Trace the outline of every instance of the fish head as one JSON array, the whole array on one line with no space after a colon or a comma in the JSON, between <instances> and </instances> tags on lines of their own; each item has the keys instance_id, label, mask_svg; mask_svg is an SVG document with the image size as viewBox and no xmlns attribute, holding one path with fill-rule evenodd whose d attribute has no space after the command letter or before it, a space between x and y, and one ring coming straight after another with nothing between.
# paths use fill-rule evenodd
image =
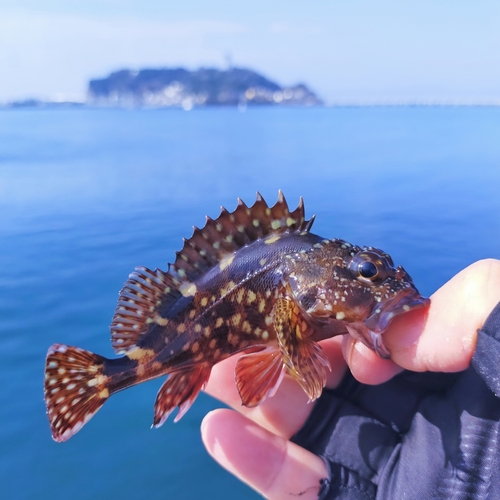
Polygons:
<instances>
[{"instance_id":1,"label":"fish head","mask_svg":"<svg viewBox=\"0 0 500 500\"><path fill-rule=\"evenodd\" d=\"M318 268L323 269L320 278L317 269L315 282L306 279L300 287L292 283L296 297L306 316L312 320L329 326L332 332L348 333L375 351L383 358L389 358L390 354L384 344L382 335L395 317L415 309L427 307L430 301L419 293L408 273L401 266L395 267L392 258L381 250L371 247L360 248L341 241L334 245L326 245L317 256L310 256ZM328 328L323 328L322 338L326 337Z\"/></svg>"},{"instance_id":2,"label":"fish head","mask_svg":"<svg viewBox=\"0 0 500 500\"><path fill-rule=\"evenodd\" d=\"M352 278L351 285L352 289L348 309L353 312L345 325L350 334L375 350L381 357L389 358L390 354L384 344L382 335L395 317L415 309L426 307L430 304L429 299L422 296L415 286L410 276L402 266L395 267L390 256L379 249L373 248L366 248L352 256L346 267ZM359 290L364 290L360 295Z\"/></svg>"}]
</instances>

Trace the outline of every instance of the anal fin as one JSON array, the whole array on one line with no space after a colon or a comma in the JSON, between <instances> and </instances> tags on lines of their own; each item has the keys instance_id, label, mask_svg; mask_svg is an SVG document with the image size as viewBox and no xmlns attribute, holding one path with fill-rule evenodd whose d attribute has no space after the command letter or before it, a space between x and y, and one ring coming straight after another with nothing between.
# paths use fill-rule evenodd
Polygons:
<instances>
[{"instance_id":1,"label":"anal fin","mask_svg":"<svg viewBox=\"0 0 500 500\"><path fill-rule=\"evenodd\" d=\"M279 345L287 371L300 385L308 396L310 401L317 399L321 394L327 379L326 369L331 369L329 361L319 344L308 337L308 328L298 309L290 299L279 298L273 309L273 319Z\"/></svg>"},{"instance_id":2,"label":"anal fin","mask_svg":"<svg viewBox=\"0 0 500 500\"><path fill-rule=\"evenodd\" d=\"M242 355L237 362L235 370L236 385L243 405L249 407L254 407L268 397L272 397L280 384L284 373L284 368L281 351L275 347L268 347L261 351Z\"/></svg>"},{"instance_id":3,"label":"anal fin","mask_svg":"<svg viewBox=\"0 0 500 500\"><path fill-rule=\"evenodd\" d=\"M207 365L199 365L187 370L181 371L171 374L159 390L155 403L155 413L153 423L153 427L160 427L165 422L172 411L177 407L180 408L174 420L175 423L185 414L194 402L200 391L208 380L211 372L211 367Z\"/></svg>"}]
</instances>

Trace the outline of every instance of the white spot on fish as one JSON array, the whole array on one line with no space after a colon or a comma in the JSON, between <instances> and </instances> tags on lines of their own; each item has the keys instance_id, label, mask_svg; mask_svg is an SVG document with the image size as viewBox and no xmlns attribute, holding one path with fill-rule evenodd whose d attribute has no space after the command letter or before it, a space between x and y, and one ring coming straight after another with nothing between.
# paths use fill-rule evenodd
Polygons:
<instances>
[{"instance_id":1,"label":"white spot on fish","mask_svg":"<svg viewBox=\"0 0 500 500\"><path fill-rule=\"evenodd\" d=\"M227 267L231 265L235 257L235 255L233 254L223 259L219 265L220 270L222 271L226 269Z\"/></svg>"},{"instance_id":2,"label":"white spot on fish","mask_svg":"<svg viewBox=\"0 0 500 500\"><path fill-rule=\"evenodd\" d=\"M86 423L94 416L95 412L87 414L84 418L84 423Z\"/></svg>"},{"instance_id":3,"label":"white spot on fish","mask_svg":"<svg viewBox=\"0 0 500 500\"><path fill-rule=\"evenodd\" d=\"M274 243L280 239L280 235L274 235L265 240L265 244L270 244Z\"/></svg>"},{"instance_id":4,"label":"white spot on fish","mask_svg":"<svg viewBox=\"0 0 500 500\"><path fill-rule=\"evenodd\" d=\"M75 433L79 431L83 426L84 425L83 422L78 422L74 425L73 429L73 433Z\"/></svg>"},{"instance_id":5,"label":"white spot on fish","mask_svg":"<svg viewBox=\"0 0 500 500\"><path fill-rule=\"evenodd\" d=\"M182 285L181 284L180 290L181 294L185 297L195 296L197 289L196 284L187 282Z\"/></svg>"}]
</instances>

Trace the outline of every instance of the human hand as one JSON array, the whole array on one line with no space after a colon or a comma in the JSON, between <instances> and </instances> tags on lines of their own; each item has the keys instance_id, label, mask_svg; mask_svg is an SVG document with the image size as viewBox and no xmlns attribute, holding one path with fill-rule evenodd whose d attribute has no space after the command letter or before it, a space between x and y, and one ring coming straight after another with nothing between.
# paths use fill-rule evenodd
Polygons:
<instances>
[{"instance_id":1,"label":"human hand","mask_svg":"<svg viewBox=\"0 0 500 500\"><path fill-rule=\"evenodd\" d=\"M415 371L454 372L465 370L470 364L476 346L477 332L500 299L500 261L486 260L475 263L450 280L431 297L431 306L427 311L415 310L396 318L384 334L384 341L391 353L391 360L383 360L359 342L348 336L326 340L321 343L330 360L332 371L329 375L327 388L334 389L344 379L340 393L335 395L337 407L348 406L339 395L348 397L352 391L354 404L364 412L374 412L383 425L395 423L386 421L387 415L378 414L379 409L370 407L370 397L379 389L356 383L346 383L344 377L348 366L356 379L364 384L382 384L404 369ZM273 499L290 498L290 494L300 496L302 500L317 498L320 487L320 480L328 476L327 466L319 456L288 440L302 428L317 403L307 405L307 396L293 380L285 378L275 396L255 408L242 407L234 382L234 366L237 360L233 358L215 366L206 391L239 411L223 409L209 413L202 423L202 436L209 453L223 466L266 497ZM414 394L414 407L397 415L397 437L402 436L405 445L404 436L419 409L419 402L429 390L414 381L404 386L405 394ZM385 391L383 403L386 409L397 408L399 395L392 391L396 399L391 399L391 391ZM363 447L356 438L347 443L350 448ZM445 387L448 392L453 391L454 379ZM358 421L349 430L360 429ZM338 442L340 449L347 444ZM381 432L375 425L374 432ZM360 417L352 414L352 419Z\"/></svg>"}]
</instances>

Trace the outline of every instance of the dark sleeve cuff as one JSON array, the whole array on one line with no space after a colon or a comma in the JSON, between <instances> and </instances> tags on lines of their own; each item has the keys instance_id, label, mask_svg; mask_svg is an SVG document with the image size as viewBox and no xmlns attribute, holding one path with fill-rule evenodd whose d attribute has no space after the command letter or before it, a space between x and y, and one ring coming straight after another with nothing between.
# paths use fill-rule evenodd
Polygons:
<instances>
[{"instance_id":1,"label":"dark sleeve cuff","mask_svg":"<svg viewBox=\"0 0 500 500\"><path fill-rule=\"evenodd\" d=\"M475 370L482 378L497 397L500 397L500 302L494 309L487 319L483 327L478 332L477 346L472 361L472 365Z\"/></svg>"},{"instance_id":2,"label":"dark sleeve cuff","mask_svg":"<svg viewBox=\"0 0 500 500\"><path fill-rule=\"evenodd\" d=\"M327 478L322 480L319 495L319 500L333 499L352 500L375 500L377 493L376 483L380 463L385 463L390 457L395 445L399 442L399 436L391 427L384 424L365 411L345 399L344 392L353 391L360 385L349 374L336 390L324 390L320 399L316 401L315 406L306 424L291 440L322 458L327 468Z\"/></svg>"}]
</instances>

